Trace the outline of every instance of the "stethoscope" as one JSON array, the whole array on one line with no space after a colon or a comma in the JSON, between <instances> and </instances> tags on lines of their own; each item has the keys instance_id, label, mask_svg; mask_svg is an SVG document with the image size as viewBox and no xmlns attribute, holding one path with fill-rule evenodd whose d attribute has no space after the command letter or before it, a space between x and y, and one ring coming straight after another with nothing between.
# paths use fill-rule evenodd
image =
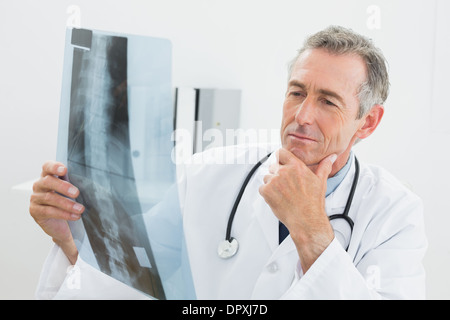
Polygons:
<instances>
[{"instance_id":1,"label":"stethoscope","mask_svg":"<svg viewBox=\"0 0 450 320\"><path fill-rule=\"evenodd\" d=\"M248 183L258 168L269 158L272 153L270 153L263 158L251 169L243 183L230 213L227 225L226 236L224 240L219 243L218 250L218 254L220 258L227 259L233 257L237 253L239 246L237 239L231 236L231 231L234 218L240 201ZM348 215L356 188L359 177L359 162L355 156L355 174L345 208L342 214L335 214L328 217L330 221L339 219L343 219L350 227L350 236L348 240L348 243L353 232L354 222ZM346 249L348 251L348 244Z\"/></svg>"}]
</instances>

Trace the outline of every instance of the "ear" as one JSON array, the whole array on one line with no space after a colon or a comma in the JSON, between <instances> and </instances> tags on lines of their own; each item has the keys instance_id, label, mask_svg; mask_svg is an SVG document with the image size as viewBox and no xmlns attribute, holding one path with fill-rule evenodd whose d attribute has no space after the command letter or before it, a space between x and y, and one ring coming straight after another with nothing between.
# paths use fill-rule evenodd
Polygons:
<instances>
[{"instance_id":1,"label":"ear","mask_svg":"<svg viewBox=\"0 0 450 320\"><path fill-rule=\"evenodd\" d=\"M374 105L367 115L366 113L366 115L361 119L362 121L362 125L360 129L356 132L356 136L360 139L362 139L366 138L372 134L380 123L384 113L384 107L381 105Z\"/></svg>"}]
</instances>

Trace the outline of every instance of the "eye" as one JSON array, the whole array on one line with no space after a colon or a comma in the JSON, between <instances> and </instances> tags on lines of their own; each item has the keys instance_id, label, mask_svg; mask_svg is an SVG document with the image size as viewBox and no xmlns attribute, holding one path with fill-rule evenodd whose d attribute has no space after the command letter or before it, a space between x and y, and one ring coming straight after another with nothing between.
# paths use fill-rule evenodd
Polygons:
<instances>
[{"instance_id":1,"label":"eye","mask_svg":"<svg viewBox=\"0 0 450 320\"><path fill-rule=\"evenodd\" d=\"M292 91L289 93L291 96L298 97L304 97L305 95L304 93L297 91Z\"/></svg>"},{"instance_id":2,"label":"eye","mask_svg":"<svg viewBox=\"0 0 450 320\"><path fill-rule=\"evenodd\" d=\"M335 106L336 108L336 106L337 105L332 102L326 99L324 99L324 103L327 105L331 106Z\"/></svg>"}]
</instances>

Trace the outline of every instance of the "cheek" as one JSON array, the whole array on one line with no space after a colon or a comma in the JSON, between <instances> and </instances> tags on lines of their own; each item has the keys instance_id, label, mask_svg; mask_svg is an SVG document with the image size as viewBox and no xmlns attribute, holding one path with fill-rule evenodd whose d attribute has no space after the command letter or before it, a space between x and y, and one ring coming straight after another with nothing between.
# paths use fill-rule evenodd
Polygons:
<instances>
[{"instance_id":1,"label":"cheek","mask_svg":"<svg viewBox=\"0 0 450 320\"><path fill-rule=\"evenodd\" d=\"M357 121L353 120L346 120L338 117L332 120L328 118L328 121L323 120L321 128L325 138L327 144L327 148L329 152L336 152L340 153L347 149L353 138L355 134L358 129L358 125Z\"/></svg>"},{"instance_id":2,"label":"cheek","mask_svg":"<svg viewBox=\"0 0 450 320\"><path fill-rule=\"evenodd\" d=\"M295 118L295 114L296 110L295 107L290 106L286 101L283 105L282 121L281 126L281 133L283 133L283 132L289 124L293 122Z\"/></svg>"},{"instance_id":3,"label":"cheek","mask_svg":"<svg viewBox=\"0 0 450 320\"><path fill-rule=\"evenodd\" d=\"M350 141L352 136L351 132L353 127L348 122L348 120L344 119L341 115L337 115L323 114L318 119L318 125L324 138L325 148L331 152L338 151L342 151L346 149Z\"/></svg>"}]
</instances>

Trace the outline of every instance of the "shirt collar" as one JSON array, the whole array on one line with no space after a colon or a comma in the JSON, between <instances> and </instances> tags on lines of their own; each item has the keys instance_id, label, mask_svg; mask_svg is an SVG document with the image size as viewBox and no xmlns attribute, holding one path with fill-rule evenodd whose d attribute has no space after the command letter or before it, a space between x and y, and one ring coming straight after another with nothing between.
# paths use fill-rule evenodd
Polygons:
<instances>
[{"instance_id":1,"label":"shirt collar","mask_svg":"<svg viewBox=\"0 0 450 320\"><path fill-rule=\"evenodd\" d=\"M327 185L326 196L330 195L330 194L336 190L336 189L344 179L350 168L353 160L353 152L351 152L349 156L349 158L347 162L342 169L338 171L334 176L327 179Z\"/></svg>"}]
</instances>

